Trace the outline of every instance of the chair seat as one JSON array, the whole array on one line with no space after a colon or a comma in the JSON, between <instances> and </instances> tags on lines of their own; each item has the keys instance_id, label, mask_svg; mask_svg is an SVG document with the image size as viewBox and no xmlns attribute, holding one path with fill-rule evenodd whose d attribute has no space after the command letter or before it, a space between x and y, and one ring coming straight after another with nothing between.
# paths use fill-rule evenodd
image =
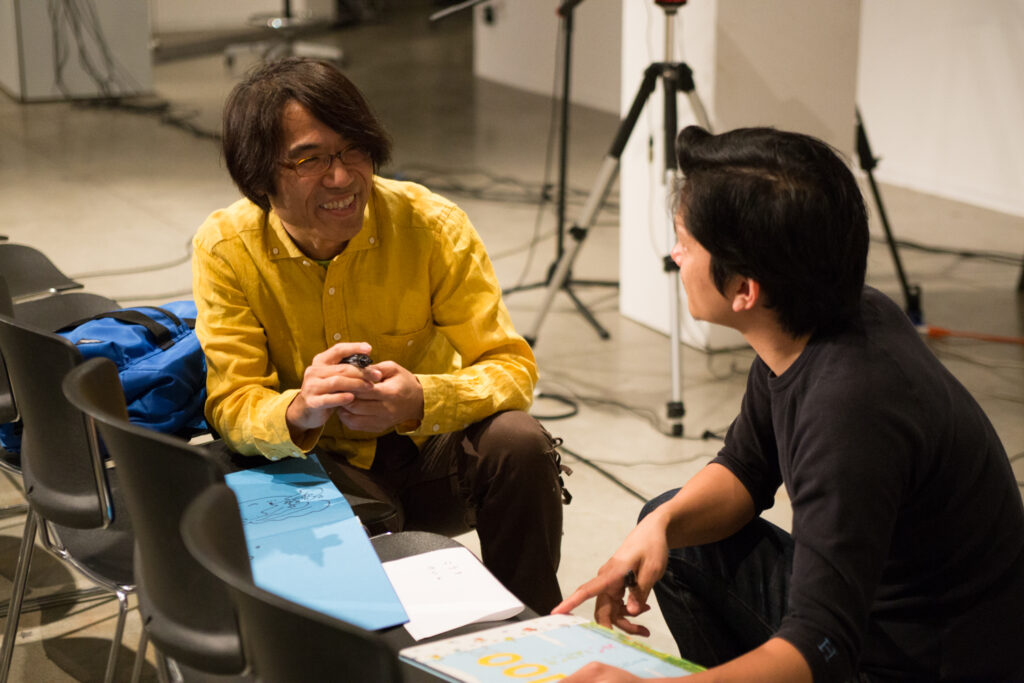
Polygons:
<instances>
[{"instance_id":1,"label":"chair seat","mask_svg":"<svg viewBox=\"0 0 1024 683\"><path fill-rule=\"evenodd\" d=\"M451 538L436 533L421 531L405 531L395 534L383 534L371 537L371 543L381 562L386 562L445 548L462 547L459 542Z\"/></svg>"},{"instance_id":2,"label":"chair seat","mask_svg":"<svg viewBox=\"0 0 1024 683\"><path fill-rule=\"evenodd\" d=\"M60 541L68 551L76 565L118 584L128 586L133 585L133 535L130 529L117 529L116 524L105 529L78 529L56 526L52 527Z\"/></svg>"},{"instance_id":3,"label":"chair seat","mask_svg":"<svg viewBox=\"0 0 1024 683\"><path fill-rule=\"evenodd\" d=\"M121 492L116 470L108 468L107 475L113 508L120 513L115 515L113 522L106 528L79 529L55 524L50 525L57 537L73 558L74 563L112 582L127 586L134 585L134 564L133 557L134 531Z\"/></svg>"}]
</instances>

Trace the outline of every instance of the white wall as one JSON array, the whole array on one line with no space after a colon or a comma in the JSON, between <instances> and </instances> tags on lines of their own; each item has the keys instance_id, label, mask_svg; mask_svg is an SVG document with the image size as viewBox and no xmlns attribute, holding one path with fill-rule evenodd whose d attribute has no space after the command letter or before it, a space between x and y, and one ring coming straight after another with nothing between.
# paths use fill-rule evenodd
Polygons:
<instances>
[{"instance_id":1,"label":"white wall","mask_svg":"<svg viewBox=\"0 0 1024 683\"><path fill-rule=\"evenodd\" d=\"M93 0L98 35L94 35L84 23L78 36L67 13L60 13L55 21L50 15L49 4L38 0L1 0L0 5L0 60L0 86L14 97L24 101L58 100L67 97L86 98L104 95L128 95L152 92L152 72L149 45L149 21L147 4L139 2L125 3L119 0ZM58 68L55 56L55 32L60 45L66 50L66 61ZM104 81L105 92L83 64L89 64Z\"/></svg>"},{"instance_id":2,"label":"white wall","mask_svg":"<svg viewBox=\"0 0 1024 683\"><path fill-rule=\"evenodd\" d=\"M875 156L882 157L875 174L879 180L1024 217L1024 0L863 0L859 82L857 96Z\"/></svg>"},{"instance_id":3,"label":"white wall","mask_svg":"<svg viewBox=\"0 0 1024 683\"><path fill-rule=\"evenodd\" d=\"M150 0L152 20L152 33L158 33L186 31L225 30L245 28L250 17L261 14L279 14L285 4L280 0L203 0ZM334 0L292 0L292 12L297 16L310 15L328 20L333 19L336 7Z\"/></svg>"},{"instance_id":4,"label":"white wall","mask_svg":"<svg viewBox=\"0 0 1024 683\"><path fill-rule=\"evenodd\" d=\"M856 96L876 155L882 158L875 174L882 181L1018 215L1024 215L1024 0L862 0ZM495 0L496 13L508 20L486 30L487 42L481 41L481 16L477 13L477 73L481 76L536 92L549 92L553 67L553 8L560 4L555 0ZM584 98L591 79L607 97L611 92L604 65L593 75L574 74L574 100L611 111L631 98L643 66L662 57L661 11L652 0L620 0L623 14L612 16L611 0L586 0L577 7L578 47L583 50L586 34L602 35L600 49L577 57L577 66L611 59L616 44L587 21L621 22L622 30L647 32L645 41L630 40L628 49L621 53L622 92L611 106ZM698 87L707 99L714 99L716 69L724 84L732 70L756 71L764 65L735 59L748 37L736 34L716 36L696 33L680 42L684 56L696 70ZM758 12L770 22L786 16L778 2L736 2L732 0L701 0L685 4L679 15L684 28L712 12ZM821 41L820 49L830 56L827 34L810 25L807 30ZM708 63L717 41L732 40L733 44L720 46L721 65ZM752 26L752 38L769 31Z\"/></svg>"},{"instance_id":5,"label":"white wall","mask_svg":"<svg viewBox=\"0 0 1024 683\"><path fill-rule=\"evenodd\" d=\"M489 4L494 17L493 24L484 23L484 6L476 6L474 21L474 72L477 76L543 95L551 95L554 87L556 64L559 71L556 91L560 97L563 49L560 37L562 23L557 13L561 0L495 0ZM573 22L570 82L571 100L576 103L614 113L618 113L621 62L620 0L586 0L578 5L573 13Z\"/></svg>"},{"instance_id":6,"label":"white wall","mask_svg":"<svg viewBox=\"0 0 1024 683\"><path fill-rule=\"evenodd\" d=\"M14 0L0 0L0 85L4 90L13 95L19 94L23 87L21 76L18 37Z\"/></svg>"}]
</instances>

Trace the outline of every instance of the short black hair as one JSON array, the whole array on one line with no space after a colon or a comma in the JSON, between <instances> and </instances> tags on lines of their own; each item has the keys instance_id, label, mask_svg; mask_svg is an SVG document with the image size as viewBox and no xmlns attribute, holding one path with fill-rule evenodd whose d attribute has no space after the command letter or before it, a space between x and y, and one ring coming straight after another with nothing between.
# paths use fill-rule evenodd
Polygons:
<instances>
[{"instance_id":1,"label":"short black hair","mask_svg":"<svg viewBox=\"0 0 1024 683\"><path fill-rule=\"evenodd\" d=\"M869 238L867 215L862 193L846 162L832 146L811 136L764 127L736 129L716 136L695 125L680 131L676 141L676 155L683 178L675 194L675 203L688 231L711 255L711 278L721 292L732 275L755 279L784 329L795 336L836 330L858 320L859 303L864 285Z\"/></svg>"},{"instance_id":2,"label":"short black hair","mask_svg":"<svg viewBox=\"0 0 1024 683\"><path fill-rule=\"evenodd\" d=\"M292 100L306 108L313 116L370 156L375 173L390 160L392 141L356 86L331 62L299 57L290 57L256 66L229 94L224 108L222 148L229 173L242 194L266 211L270 209L269 196L275 193L275 182L279 161L283 153L282 115L287 104Z\"/></svg>"}]
</instances>

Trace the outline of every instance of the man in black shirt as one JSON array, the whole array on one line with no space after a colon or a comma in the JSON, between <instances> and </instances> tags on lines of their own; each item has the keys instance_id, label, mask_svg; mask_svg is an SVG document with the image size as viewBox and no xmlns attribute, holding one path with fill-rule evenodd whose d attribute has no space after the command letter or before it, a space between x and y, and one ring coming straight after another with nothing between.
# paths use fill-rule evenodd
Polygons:
<instances>
[{"instance_id":1,"label":"man in black shirt","mask_svg":"<svg viewBox=\"0 0 1024 683\"><path fill-rule=\"evenodd\" d=\"M635 530L594 577L554 610L563 613L596 595L595 619L637 635L647 631L627 619L644 611L652 587L682 655L713 669L696 677L743 681L1024 680L1024 505L1002 444L979 405L926 347L906 317L890 299L863 284L868 246L867 217L862 197L850 170L824 142L805 136L768 129L743 129L715 136L695 126L680 132L676 152L685 181L676 191L676 244L673 250L693 317L737 328L757 353L740 410L717 457L684 486L648 503ZM793 507L792 535L757 517L784 484ZM636 681L627 673L592 663L565 681Z\"/></svg>"}]
</instances>

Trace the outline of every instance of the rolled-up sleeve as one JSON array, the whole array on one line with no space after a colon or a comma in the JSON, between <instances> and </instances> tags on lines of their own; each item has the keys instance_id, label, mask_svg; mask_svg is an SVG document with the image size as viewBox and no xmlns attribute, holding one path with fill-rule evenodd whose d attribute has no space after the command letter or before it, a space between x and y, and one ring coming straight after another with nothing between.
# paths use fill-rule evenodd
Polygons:
<instances>
[{"instance_id":1,"label":"rolled-up sleeve","mask_svg":"<svg viewBox=\"0 0 1024 683\"><path fill-rule=\"evenodd\" d=\"M532 350L522 337L515 332L490 261L478 235L463 211L453 208L442 222L431 258L430 273L432 283L432 315L437 331L448 340L461 359L461 366L451 372L417 375L424 390L424 418L414 433L426 435L454 431L500 411L528 409L532 401L532 392L537 380L537 369Z\"/></svg>"}]
</instances>

